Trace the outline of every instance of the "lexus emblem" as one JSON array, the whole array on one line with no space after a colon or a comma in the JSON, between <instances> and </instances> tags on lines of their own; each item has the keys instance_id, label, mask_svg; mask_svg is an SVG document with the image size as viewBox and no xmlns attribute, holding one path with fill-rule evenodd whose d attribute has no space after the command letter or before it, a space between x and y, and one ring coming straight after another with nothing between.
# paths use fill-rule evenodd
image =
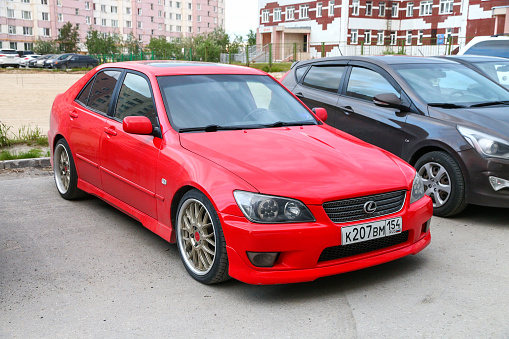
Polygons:
<instances>
[{"instance_id":1,"label":"lexus emblem","mask_svg":"<svg viewBox=\"0 0 509 339\"><path fill-rule=\"evenodd\" d=\"M372 201L369 201L364 204L364 209L365 213L370 214L374 213L376 211L377 207L376 202Z\"/></svg>"}]
</instances>

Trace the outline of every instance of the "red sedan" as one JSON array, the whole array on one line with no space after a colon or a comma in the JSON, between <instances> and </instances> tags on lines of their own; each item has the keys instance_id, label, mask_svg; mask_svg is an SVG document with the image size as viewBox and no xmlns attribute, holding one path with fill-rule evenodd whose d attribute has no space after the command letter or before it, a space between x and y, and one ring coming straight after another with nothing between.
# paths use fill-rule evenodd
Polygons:
<instances>
[{"instance_id":1,"label":"red sedan","mask_svg":"<svg viewBox=\"0 0 509 339\"><path fill-rule=\"evenodd\" d=\"M250 284L268 284L301 282L376 265L419 252L429 244L432 204L415 169L394 155L326 125L327 113L323 108L312 112L279 83L264 72L242 67L197 63L149 61L105 64L91 71L64 93L57 96L51 111L49 139L57 189L64 199L74 199L86 192L102 199L136 219L149 229L170 242L176 242L185 267L194 279L207 284L221 282L231 277Z\"/></svg>"}]
</instances>

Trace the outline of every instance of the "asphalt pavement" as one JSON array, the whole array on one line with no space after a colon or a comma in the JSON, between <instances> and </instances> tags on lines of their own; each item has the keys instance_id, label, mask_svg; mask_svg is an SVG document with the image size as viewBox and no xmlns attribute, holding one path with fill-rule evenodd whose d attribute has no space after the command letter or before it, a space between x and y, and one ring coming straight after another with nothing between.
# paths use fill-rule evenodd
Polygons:
<instances>
[{"instance_id":1,"label":"asphalt pavement","mask_svg":"<svg viewBox=\"0 0 509 339\"><path fill-rule=\"evenodd\" d=\"M175 246L147 230L139 223L99 199L91 197L71 202L60 198L49 173L16 176L12 174L0 178L0 338L340 338L509 338L509 210L471 206L459 217L447 219L433 217L431 227L432 241L430 246L417 255L363 270L321 279L308 283L266 286L254 286L232 280L219 285L205 286L193 280L184 269Z\"/></svg>"}]
</instances>

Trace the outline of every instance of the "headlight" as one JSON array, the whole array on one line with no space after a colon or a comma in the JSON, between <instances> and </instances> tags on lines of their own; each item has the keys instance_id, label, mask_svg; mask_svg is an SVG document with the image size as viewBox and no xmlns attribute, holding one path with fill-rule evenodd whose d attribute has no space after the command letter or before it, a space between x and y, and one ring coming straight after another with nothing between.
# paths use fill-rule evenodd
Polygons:
<instances>
[{"instance_id":1,"label":"headlight","mask_svg":"<svg viewBox=\"0 0 509 339\"><path fill-rule=\"evenodd\" d=\"M424 186L421 176L417 173L416 174L413 181L411 195L410 199L410 203L411 203L415 202L424 197L425 193Z\"/></svg>"},{"instance_id":2,"label":"headlight","mask_svg":"<svg viewBox=\"0 0 509 339\"><path fill-rule=\"evenodd\" d=\"M479 152L482 156L489 157L494 157L498 158L509 159L509 142L496 137L461 126L458 126L457 128L460 134L465 138L467 142Z\"/></svg>"},{"instance_id":3,"label":"headlight","mask_svg":"<svg viewBox=\"0 0 509 339\"><path fill-rule=\"evenodd\" d=\"M306 206L302 202L293 199L241 191L234 191L234 196L237 203L246 218L255 223L284 223L307 222L311 222L315 221L314 217Z\"/></svg>"}]
</instances>

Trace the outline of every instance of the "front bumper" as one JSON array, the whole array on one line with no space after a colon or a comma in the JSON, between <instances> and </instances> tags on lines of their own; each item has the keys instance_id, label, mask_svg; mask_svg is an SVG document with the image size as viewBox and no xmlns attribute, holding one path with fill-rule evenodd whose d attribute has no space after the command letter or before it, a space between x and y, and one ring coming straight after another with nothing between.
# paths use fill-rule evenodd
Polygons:
<instances>
[{"instance_id":1,"label":"front bumper","mask_svg":"<svg viewBox=\"0 0 509 339\"><path fill-rule=\"evenodd\" d=\"M411 205L406 201L402 211L374 219L349 223L337 224L332 223L321 206L308 206L317 220L313 223L268 225L254 224L241 217L229 215L222 215L223 230L226 238L229 263L229 274L234 278L243 282L253 284L275 284L311 281L321 277L333 275L356 270L391 261L412 254L418 253L430 243L431 238L429 229L423 233L423 227L432 215L432 203L430 197L425 197ZM341 230L342 226L361 224L371 221L388 219L402 216L403 232L408 231L408 240L404 243L344 258L324 261L319 262L319 257L325 248L341 245ZM247 251L252 252L281 252L273 267L256 267L248 260Z\"/></svg>"},{"instance_id":2,"label":"front bumper","mask_svg":"<svg viewBox=\"0 0 509 339\"><path fill-rule=\"evenodd\" d=\"M467 203L478 205L494 207L502 207L509 208L509 188L505 188L498 191L494 190L490 183L489 178L491 176L509 180L509 160L494 158L483 158L475 149L471 149L459 153L468 171L468 178L465 178L467 188L466 197Z\"/></svg>"}]
</instances>

